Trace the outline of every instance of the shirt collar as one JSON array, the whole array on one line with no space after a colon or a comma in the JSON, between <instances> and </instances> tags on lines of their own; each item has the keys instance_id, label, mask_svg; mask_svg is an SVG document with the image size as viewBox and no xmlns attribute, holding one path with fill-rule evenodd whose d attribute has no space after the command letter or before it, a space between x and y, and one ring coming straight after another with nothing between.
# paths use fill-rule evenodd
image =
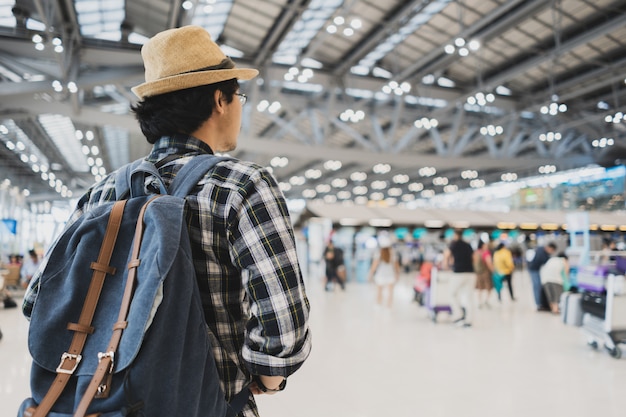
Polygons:
<instances>
[{"instance_id":1,"label":"shirt collar","mask_svg":"<svg viewBox=\"0 0 626 417\"><path fill-rule=\"evenodd\" d=\"M183 134L175 134L170 136L163 136L154 143L152 151L148 158L150 160L159 160L170 155L180 155L213 154L213 152L209 145L196 138L195 137Z\"/></svg>"}]
</instances>

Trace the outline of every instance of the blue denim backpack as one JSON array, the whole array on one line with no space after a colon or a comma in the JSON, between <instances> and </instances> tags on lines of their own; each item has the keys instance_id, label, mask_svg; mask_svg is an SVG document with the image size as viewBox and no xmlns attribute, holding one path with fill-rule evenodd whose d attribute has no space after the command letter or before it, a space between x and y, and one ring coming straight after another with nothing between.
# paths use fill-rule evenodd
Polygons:
<instances>
[{"instance_id":1,"label":"blue denim backpack","mask_svg":"<svg viewBox=\"0 0 626 417\"><path fill-rule=\"evenodd\" d=\"M49 253L47 264L40 278L39 291L31 316L28 343L33 360L31 375L32 397L23 402L18 415L35 417L92 416L108 417L133 416L157 417L235 416L248 401L249 389L245 389L229 403L225 400L212 352L196 279L190 243L185 221L185 197L211 168L225 158L203 155L194 157L182 167L167 190L155 166L147 161L137 161L120 169L116 177L116 196L125 196L130 189L130 198L106 203L86 212L63 233ZM144 184L146 173L154 178L161 194L146 194Z\"/></svg>"}]
</instances>

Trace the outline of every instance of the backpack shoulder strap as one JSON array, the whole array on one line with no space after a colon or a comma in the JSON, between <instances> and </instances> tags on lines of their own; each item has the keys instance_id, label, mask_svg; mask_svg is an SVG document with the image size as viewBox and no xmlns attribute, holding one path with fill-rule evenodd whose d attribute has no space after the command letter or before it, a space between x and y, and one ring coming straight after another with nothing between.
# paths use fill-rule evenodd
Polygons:
<instances>
[{"instance_id":1,"label":"backpack shoulder strap","mask_svg":"<svg viewBox=\"0 0 626 417\"><path fill-rule=\"evenodd\" d=\"M118 169L115 180L115 184L116 200L120 200L127 197L127 194L130 190L130 182L131 174L145 159L141 158L125 165Z\"/></svg>"},{"instance_id":2,"label":"backpack shoulder strap","mask_svg":"<svg viewBox=\"0 0 626 417\"><path fill-rule=\"evenodd\" d=\"M177 173L168 188L168 192L170 195L182 198L186 197L197 184L206 174L212 168L219 162L232 159L233 158L206 154L198 155L190 159Z\"/></svg>"},{"instance_id":3,"label":"backpack shoulder strap","mask_svg":"<svg viewBox=\"0 0 626 417\"><path fill-rule=\"evenodd\" d=\"M192 157L178 172L168 188L168 194L183 198L193 189L204 175L219 162L232 159L233 158L206 154ZM116 199L119 200L128 197L128 192L131 191L133 174L140 171L149 173L160 178L157 170L153 165L142 158L121 167L117 172L115 181Z\"/></svg>"}]
</instances>

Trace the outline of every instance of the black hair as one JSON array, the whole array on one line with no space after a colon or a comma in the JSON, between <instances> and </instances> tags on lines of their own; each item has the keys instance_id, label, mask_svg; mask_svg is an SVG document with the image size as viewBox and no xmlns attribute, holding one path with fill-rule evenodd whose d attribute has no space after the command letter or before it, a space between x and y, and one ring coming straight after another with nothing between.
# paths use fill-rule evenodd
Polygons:
<instances>
[{"instance_id":1,"label":"black hair","mask_svg":"<svg viewBox=\"0 0 626 417\"><path fill-rule=\"evenodd\" d=\"M553 242L551 242L547 244L547 246L552 248L554 250L558 249L557 248L556 244Z\"/></svg>"},{"instance_id":2,"label":"black hair","mask_svg":"<svg viewBox=\"0 0 626 417\"><path fill-rule=\"evenodd\" d=\"M223 93L227 103L232 102L235 94L238 90L239 84L235 78L217 83L190 88L153 96L146 97L141 101L131 107L143 133L149 143L153 144L163 136L170 136L178 133L189 134L195 131L210 117L215 106L214 93L218 90Z\"/></svg>"},{"instance_id":3,"label":"black hair","mask_svg":"<svg viewBox=\"0 0 626 417\"><path fill-rule=\"evenodd\" d=\"M500 242L497 247L496 250L496 251L505 248L505 244L502 242Z\"/></svg>"}]
</instances>

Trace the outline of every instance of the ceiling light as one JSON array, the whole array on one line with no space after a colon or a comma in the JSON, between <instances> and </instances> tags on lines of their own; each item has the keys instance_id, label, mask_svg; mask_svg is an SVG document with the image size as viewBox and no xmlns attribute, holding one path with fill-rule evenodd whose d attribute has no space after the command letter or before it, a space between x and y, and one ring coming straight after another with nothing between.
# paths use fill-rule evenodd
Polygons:
<instances>
[{"instance_id":1,"label":"ceiling light","mask_svg":"<svg viewBox=\"0 0 626 417\"><path fill-rule=\"evenodd\" d=\"M302 195L305 198L315 198L317 194L315 190L311 189L305 189L307 190L303 190Z\"/></svg>"},{"instance_id":2,"label":"ceiling light","mask_svg":"<svg viewBox=\"0 0 626 417\"><path fill-rule=\"evenodd\" d=\"M270 103L266 100L263 100L259 102L257 106L257 110L260 112L264 112L268 108Z\"/></svg>"},{"instance_id":3,"label":"ceiling light","mask_svg":"<svg viewBox=\"0 0 626 417\"><path fill-rule=\"evenodd\" d=\"M332 180L331 185L336 188L342 188L348 185L346 184L348 183L346 179L337 178Z\"/></svg>"},{"instance_id":4,"label":"ceiling light","mask_svg":"<svg viewBox=\"0 0 626 417\"><path fill-rule=\"evenodd\" d=\"M326 193L330 191L331 190L331 186L328 184L318 184L315 188L315 190L319 193Z\"/></svg>"},{"instance_id":5,"label":"ceiling light","mask_svg":"<svg viewBox=\"0 0 626 417\"><path fill-rule=\"evenodd\" d=\"M424 188L423 184L419 183L410 183L408 187L410 191L415 192L419 192L423 190Z\"/></svg>"},{"instance_id":6,"label":"ceiling light","mask_svg":"<svg viewBox=\"0 0 626 417\"><path fill-rule=\"evenodd\" d=\"M329 160L324 163L324 168L328 170L335 171L341 169L342 165L343 164L339 161L335 160Z\"/></svg>"},{"instance_id":7,"label":"ceiling light","mask_svg":"<svg viewBox=\"0 0 626 417\"><path fill-rule=\"evenodd\" d=\"M294 186L298 186L303 185L306 181L306 179L304 177L300 176L293 176L289 179L289 183L293 185Z\"/></svg>"},{"instance_id":8,"label":"ceiling light","mask_svg":"<svg viewBox=\"0 0 626 417\"><path fill-rule=\"evenodd\" d=\"M449 54L454 54L454 53L456 49L453 45L449 44L444 47L444 51L445 53L451 55Z\"/></svg>"},{"instance_id":9,"label":"ceiling light","mask_svg":"<svg viewBox=\"0 0 626 417\"><path fill-rule=\"evenodd\" d=\"M393 188L391 188L388 190L388 194L389 196L398 197L402 195L403 193L402 189L397 187Z\"/></svg>"},{"instance_id":10,"label":"ceiling light","mask_svg":"<svg viewBox=\"0 0 626 417\"><path fill-rule=\"evenodd\" d=\"M382 163L378 163L380 164L376 164L373 168L373 172L379 174L385 174L391 171L391 166L388 164Z\"/></svg>"},{"instance_id":11,"label":"ceiling light","mask_svg":"<svg viewBox=\"0 0 626 417\"><path fill-rule=\"evenodd\" d=\"M408 182L409 180L409 176L404 174L398 174L397 176L396 174L393 178L394 183L400 184L404 184Z\"/></svg>"},{"instance_id":12,"label":"ceiling light","mask_svg":"<svg viewBox=\"0 0 626 417\"><path fill-rule=\"evenodd\" d=\"M432 176L436 174L436 168L432 167L422 167L424 168L420 168L418 172L420 176L427 177L428 177Z\"/></svg>"},{"instance_id":13,"label":"ceiling light","mask_svg":"<svg viewBox=\"0 0 626 417\"><path fill-rule=\"evenodd\" d=\"M378 180L377 181L373 181L371 184L371 188L377 190L382 190L386 188L387 188L387 183L386 181Z\"/></svg>"},{"instance_id":14,"label":"ceiling light","mask_svg":"<svg viewBox=\"0 0 626 417\"><path fill-rule=\"evenodd\" d=\"M369 189L365 186L357 186L353 188L352 192L356 195L363 195L367 194L368 190Z\"/></svg>"},{"instance_id":15,"label":"ceiling light","mask_svg":"<svg viewBox=\"0 0 626 417\"><path fill-rule=\"evenodd\" d=\"M282 106L280 102L276 101L274 101L270 106L269 104L268 110L271 114L275 114L278 110L280 110Z\"/></svg>"}]
</instances>

